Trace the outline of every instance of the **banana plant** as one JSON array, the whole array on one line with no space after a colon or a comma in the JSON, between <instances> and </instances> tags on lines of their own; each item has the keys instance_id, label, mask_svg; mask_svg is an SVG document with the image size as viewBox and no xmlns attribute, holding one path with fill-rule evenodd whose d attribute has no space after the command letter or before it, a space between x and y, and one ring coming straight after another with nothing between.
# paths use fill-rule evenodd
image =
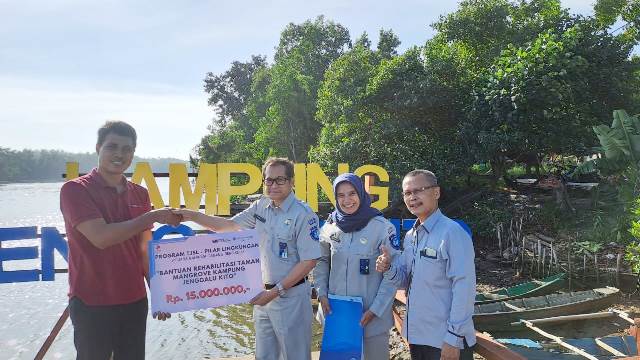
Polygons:
<instances>
[{"instance_id":1,"label":"banana plant","mask_svg":"<svg viewBox=\"0 0 640 360\"><path fill-rule=\"evenodd\" d=\"M593 129L601 145L594 150L602 157L587 161L579 165L574 172L574 174L582 174L597 171L602 175L609 175L618 174L629 168L631 168L637 172L640 168L640 120L638 115L631 116L624 110L615 110L613 113L613 121L611 127L604 125L593 126Z\"/></svg>"}]
</instances>

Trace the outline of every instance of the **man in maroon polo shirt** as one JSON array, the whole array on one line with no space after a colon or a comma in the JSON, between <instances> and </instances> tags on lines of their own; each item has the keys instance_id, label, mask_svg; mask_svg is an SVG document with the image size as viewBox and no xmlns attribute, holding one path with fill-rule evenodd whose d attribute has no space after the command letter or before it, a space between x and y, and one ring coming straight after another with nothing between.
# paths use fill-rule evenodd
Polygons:
<instances>
[{"instance_id":1,"label":"man in maroon polo shirt","mask_svg":"<svg viewBox=\"0 0 640 360\"><path fill-rule=\"evenodd\" d=\"M98 168L83 176L65 183L61 190L61 210L64 218L69 247L69 303L70 315L74 328L74 341L77 352L77 359L108 359L113 355L114 360L127 359L144 359L145 349L146 317L148 310L144 280L148 275L148 264L147 243L151 238L151 229L155 222L177 225L181 219L168 209L151 210L150 200L146 189L127 180L123 174L132 161L137 139L136 132L129 124L118 121L109 121L99 129L96 149L99 160ZM158 318L164 321L168 314L159 314Z\"/></svg>"}]
</instances>

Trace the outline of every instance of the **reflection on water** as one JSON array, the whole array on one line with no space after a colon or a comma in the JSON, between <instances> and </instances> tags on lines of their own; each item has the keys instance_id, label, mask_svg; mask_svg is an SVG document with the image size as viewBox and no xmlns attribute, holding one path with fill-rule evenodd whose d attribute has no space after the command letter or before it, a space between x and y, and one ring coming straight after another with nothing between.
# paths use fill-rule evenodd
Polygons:
<instances>
[{"instance_id":1,"label":"reflection on water","mask_svg":"<svg viewBox=\"0 0 640 360\"><path fill-rule=\"evenodd\" d=\"M148 359L202 358L206 359L244 355L253 353L255 342L253 334L252 309L248 304L221 308L179 313L164 322L148 318L146 353ZM7 284L0 284L0 359L32 359L48 335L67 303L68 278L66 274L56 274L56 281ZM32 183L28 184L0 184L0 227L37 226L54 226L64 233L63 219L59 211L59 190L62 183ZM72 328L68 320L47 354L46 359L71 359L75 357ZM3 262L3 270L40 269L39 259ZM3 241L3 247L39 246L39 240ZM168 200L168 179L158 179L158 184L164 199ZM314 323L314 338L313 344L316 350L322 333ZM66 262L56 253L55 268L67 268Z\"/></svg>"},{"instance_id":2,"label":"reflection on water","mask_svg":"<svg viewBox=\"0 0 640 360\"><path fill-rule=\"evenodd\" d=\"M237 305L218 309L201 310L174 314L172 318L164 322L149 320L149 329L147 339L147 357L153 359L172 359L179 357L215 358L225 356L252 354L254 343L251 309L250 305Z\"/></svg>"}]
</instances>

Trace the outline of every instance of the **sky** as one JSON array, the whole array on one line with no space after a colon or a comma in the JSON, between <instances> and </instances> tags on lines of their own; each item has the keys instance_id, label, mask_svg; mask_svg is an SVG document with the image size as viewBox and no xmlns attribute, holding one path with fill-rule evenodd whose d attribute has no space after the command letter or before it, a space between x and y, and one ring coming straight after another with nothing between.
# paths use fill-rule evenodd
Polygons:
<instances>
[{"instance_id":1,"label":"sky","mask_svg":"<svg viewBox=\"0 0 640 360\"><path fill-rule=\"evenodd\" d=\"M96 131L106 120L123 120L133 125L138 133L137 155L144 157L171 157L186 159L206 133L215 115L207 103L203 80L208 72L219 74L227 70L233 61L248 61L252 55L266 55L270 63L281 32L287 24L303 22L321 15L346 27L354 40L365 31L376 45L379 28L392 29L401 39L400 52L414 45L423 45L434 33L430 26L439 16L455 11L458 2L445 0L352 1L348 0L301 1L143 0L38 0L0 0L0 132L0 146L15 149L56 149L74 152L89 152L95 149ZM592 0L562 0L572 13L592 14Z\"/></svg>"}]
</instances>

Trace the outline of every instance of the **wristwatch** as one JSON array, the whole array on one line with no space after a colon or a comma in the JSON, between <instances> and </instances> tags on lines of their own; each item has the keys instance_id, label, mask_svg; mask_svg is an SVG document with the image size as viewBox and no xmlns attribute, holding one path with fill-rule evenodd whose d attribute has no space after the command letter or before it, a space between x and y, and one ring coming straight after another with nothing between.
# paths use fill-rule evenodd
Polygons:
<instances>
[{"instance_id":1,"label":"wristwatch","mask_svg":"<svg viewBox=\"0 0 640 360\"><path fill-rule=\"evenodd\" d=\"M278 292L278 296L282 297L283 296L286 294L286 291L282 284L279 281L276 285L276 288Z\"/></svg>"}]
</instances>

